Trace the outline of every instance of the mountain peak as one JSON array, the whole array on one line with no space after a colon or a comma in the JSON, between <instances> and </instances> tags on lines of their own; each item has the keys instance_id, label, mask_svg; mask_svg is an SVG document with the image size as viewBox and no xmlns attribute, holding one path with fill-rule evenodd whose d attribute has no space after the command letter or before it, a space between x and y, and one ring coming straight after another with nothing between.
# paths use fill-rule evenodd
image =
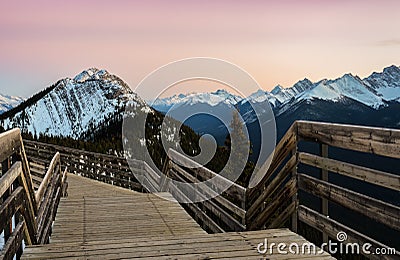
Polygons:
<instances>
[{"instance_id":1,"label":"mountain peak","mask_svg":"<svg viewBox=\"0 0 400 260\"><path fill-rule=\"evenodd\" d=\"M94 68L89 68L76 75L73 80L77 82L81 83L87 80L92 79L90 80L97 79L103 79L110 75L107 70L102 69L102 70L92 67Z\"/></svg>"},{"instance_id":2,"label":"mountain peak","mask_svg":"<svg viewBox=\"0 0 400 260\"><path fill-rule=\"evenodd\" d=\"M275 95L281 92L283 88L281 85L279 85L275 86L272 90L271 93Z\"/></svg>"},{"instance_id":3,"label":"mountain peak","mask_svg":"<svg viewBox=\"0 0 400 260\"><path fill-rule=\"evenodd\" d=\"M383 69L383 73L388 74L400 74L400 67L399 67L395 65L392 65Z\"/></svg>"},{"instance_id":4,"label":"mountain peak","mask_svg":"<svg viewBox=\"0 0 400 260\"><path fill-rule=\"evenodd\" d=\"M311 88L313 85L313 84L309 79L305 78L302 80L301 80L294 84L292 88L295 89L296 89L297 92L302 92L306 90Z\"/></svg>"},{"instance_id":5,"label":"mountain peak","mask_svg":"<svg viewBox=\"0 0 400 260\"><path fill-rule=\"evenodd\" d=\"M223 89L219 89L214 92L211 93L214 94L218 94L216 95L225 94L230 94L227 90Z\"/></svg>"},{"instance_id":6,"label":"mountain peak","mask_svg":"<svg viewBox=\"0 0 400 260\"><path fill-rule=\"evenodd\" d=\"M31 133L35 135L44 134L76 138L80 138L84 134L93 129L114 120L116 115L124 111L126 104L133 104L135 108L146 110L149 109L142 99L132 92L128 85L118 77L109 73L105 70L100 70L96 68L90 68L83 71L73 79L67 78L58 81L50 87L27 100L26 104L15 108L15 110L6 117L0 118L0 124L5 128L10 128L16 125L21 127L23 131Z\"/></svg>"}]
</instances>

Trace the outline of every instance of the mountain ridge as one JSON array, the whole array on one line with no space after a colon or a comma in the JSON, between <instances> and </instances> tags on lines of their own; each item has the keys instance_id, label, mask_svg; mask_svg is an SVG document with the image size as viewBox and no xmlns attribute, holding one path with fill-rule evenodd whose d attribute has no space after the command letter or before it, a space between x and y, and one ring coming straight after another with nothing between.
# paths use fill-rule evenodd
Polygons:
<instances>
[{"instance_id":1,"label":"mountain ridge","mask_svg":"<svg viewBox=\"0 0 400 260\"><path fill-rule=\"evenodd\" d=\"M400 102L400 66L392 65L383 69L383 72L374 72L369 76L363 79L358 76L347 73L340 77L335 79L324 79L313 83L309 79L305 78L295 83L292 87L284 88L279 85L275 86L271 91L265 91L261 89L238 101L235 105L242 105L246 102L263 102L267 99L273 108L287 107L289 103L294 106L296 101L308 100L312 101L313 99L328 100L339 103L341 99L349 98L375 109L379 109L387 105L388 102ZM165 112L174 105L187 103L187 95L181 94L156 100L152 105L155 109ZM198 93L194 93L188 94L192 97L204 97L205 94L214 95L222 90L218 90L214 92ZM214 100L211 105L216 105ZM282 111L277 113L282 114Z\"/></svg>"},{"instance_id":2,"label":"mountain ridge","mask_svg":"<svg viewBox=\"0 0 400 260\"><path fill-rule=\"evenodd\" d=\"M4 95L0 93L0 115L5 112L17 106L26 99L22 98L24 97L17 96L14 96Z\"/></svg>"},{"instance_id":3,"label":"mountain ridge","mask_svg":"<svg viewBox=\"0 0 400 260\"><path fill-rule=\"evenodd\" d=\"M20 127L23 132L28 132L35 136L43 134L51 136L71 137L78 139L87 132L107 123L114 117L120 116L124 109L127 101L132 100L138 108L146 111L150 109L144 101L133 92L125 82L116 76L109 73L105 70L100 70L93 67L82 72L73 78L65 78L58 81L51 86L38 93L18 106L5 113L0 116L0 125L5 129L9 129L15 127Z\"/></svg>"}]
</instances>

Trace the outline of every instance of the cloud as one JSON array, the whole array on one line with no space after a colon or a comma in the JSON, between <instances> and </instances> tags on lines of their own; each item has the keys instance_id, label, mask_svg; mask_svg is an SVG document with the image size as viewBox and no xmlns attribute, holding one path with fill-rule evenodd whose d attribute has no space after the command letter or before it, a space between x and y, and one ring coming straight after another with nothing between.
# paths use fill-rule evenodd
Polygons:
<instances>
[{"instance_id":1,"label":"cloud","mask_svg":"<svg viewBox=\"0 0 400 260\"><path fill-rule=\"evenodd\" d=\"M384 46L382 47L389 46L400 46L400 39L389 39L387 40L383 40L376 43L377 46Z\"/></svg>"}]
</instances>

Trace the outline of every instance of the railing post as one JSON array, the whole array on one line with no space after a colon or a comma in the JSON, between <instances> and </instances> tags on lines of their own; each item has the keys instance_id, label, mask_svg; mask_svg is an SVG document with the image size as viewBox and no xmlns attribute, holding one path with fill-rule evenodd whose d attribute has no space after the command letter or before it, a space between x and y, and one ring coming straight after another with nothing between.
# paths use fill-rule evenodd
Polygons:
<instances>
[{"instance_id":1,"label":"railing post","mask_svg":"<svg viewBox=\"0 0 400 260\"><path fill-rule=\"evenodd\" d=\"M168 154L167 154L163 167L162 171L162 175L160 177L160 181L159 188L160 186L160 191L163 192L168 190L168 179L167 181L168 175L167 177L170 166L170 162L169 159Z\"/></svg>"},{"instance_id":2,"label":"railing post","mask_svg":"<svg viewBox=\"0 0 400 260\"><path fill-rule=\"evenodd\" d=\"M299 123L295 122L294 130L295 134L295 142L296 144L294 148L291 152L291 156L295 156L296 158L296 164L292 171L292 177L296 178L296 187L297 191L293 196L291 201L296 203L295 209L291 217L291 228L293 232L297 233L298 231L298 182L298 178L297 169L298 161L297 154L299 138L298 133L298 124Z\"/></svg>"},{"instance_id":3,"label":"railing post","mask_svg":"<svg viewBox=\"0 0 400 260\"><path fill-rule=\"evenodd\" d=\"M298 192L296 192L293 196L291 201L296 203L296 208L291 217L291 228L293 232L297 233L298 229L298 215L297 211L298 197ZM296 165L292 171L292 177L296 178L296 186L298 186L297 181L297 162ZM292 156L297 156L297 145L296 147L291 153Z\"/></svg>"},{"instance_id":4,"label":"railing post","mask_svg":"<svg viewBox=\"0 0 400 260\"><path fill-rule=\"evenodd\" d=\"M20 212L18 210L15 214L14 219L15 226L17 226L17 224L23 220L23 218ZM11 166L11 165L17 161L21 161L21 157L18 153L14 153L12 156L12 160L9 164L10 168ZM22 242L16 253L16 259L20 259L22 255L23 251L23 247ZM21 185L21 184L17 178L14 182L13 187L14 190L16 187ZM10 190L10 194L12 191L12 190ZM9 188L11 189L11 187Z\"/></svg>"},{"instance_id":5,"label":"railing post","mask_svg":"<svg viewBox=\"0 0 400 260\"><path fill-rule=\"evenodd\" d=\"M12 232L12 219L11 219L9 220L8 220L7 224L4 229L4 243L6 243L10 236ZM6 173L11 166L10 157L9 157L4 161L2 163L2 175L6 174ZM12 190L12 185L11 185L8 191L3 194L2 201L3 201L11 194Z\"/></svg>"},{"instance_id":6,"label":"railing post","mask_svg":"<svg viewBox=\"0 0 400 260\"><path fill-rule=\"evenodd\" d=\"M321 203L321 209L322 213L324 216L328 216L329 212L328 211L328 200L324 198L322 198ZM321 157L326 158L328 158L328 145L324 144L321 144L320 147L320 153ZM328 182L328 171L324 169L321 169L321 180L324 181ZM323 241L324 243L328 243L328 236L324 231L323 233Z\"/></svg>"}]
</instances>

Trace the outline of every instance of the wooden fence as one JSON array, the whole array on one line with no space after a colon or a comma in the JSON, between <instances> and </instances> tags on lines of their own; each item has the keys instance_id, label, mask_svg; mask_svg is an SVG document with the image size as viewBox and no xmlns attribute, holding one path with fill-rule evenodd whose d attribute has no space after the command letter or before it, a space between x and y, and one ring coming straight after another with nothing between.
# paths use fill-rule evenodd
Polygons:
<instances>
[{"instance_id":1,"label":"wooden fence","mask_svg":"<svg viewBox=\"0 0 400 260\"><path fill-rule=\"evenodd\" d=\"M289 223L292 230L296 232L300 221L322 232L324 242L329 238L335 239L339 231L347 232L348 238L345 243L370 243L373 249L387 246L373 238L328 216L329 204L334 203L382 224L395 231L400 231L400 210L398 206L334 184L329 182L329 173L345 176L376 186L391 190L400 195L400 179L399 175L329 158L329 147L333 147L397 159L400 159L400 130L325 123L302 121L297 121L290 128L278 144L270 168L258 185L250 189L242 187L194 162L173 150L170 150L161 176L144 162L137 162L136 176L143 176L141 183L155 191L169 191L177 200L184 201L188 199L178 186L164 177L187 183L198 183L215 178L224 185L229 184L229 188L217 196L213 195L211 199L200 202L183 204L189 213L209 232L252 230L281 227ZM86 152L58 146L26 141L27 152L30 158L48 163L51 156L56 151L60 152L62 163L74 173L123 187L140 191L146 191L131 172L125 159L114 156ZM299 199L299 190L321 198L321 211L316 211L306 206ZM310 154L300 150L299 143L305 141L320 145L319 153ZM188 192L200 197L211 196L215 187L204 187ZM298 172L300 165L311 166L320 170L320 178L313 177L307 172ZM398 162L396 173L400 174L400 161ZM195 167L186 168L181 166L189 164ZM368 255L369 258L378 258L378 255Z\"/></svg>"},{"instance_id":2,"label":"wooden fence","mask_svg":"<svg viewBox=\"0 0 400 260\"><path fill-rule=\"evenodd\" d=\"M0 212L0 229L4 234L4 245L0 253L0 258L12 259L15 255L18 259L21 255L23 250L22 244L24 240L27 245L48 243L52 225L57 209L60 198L65 192L66 188L66 170L62 173L59 153L55 154L50 163L47 171L42 182L35 192L30 172L30 168L28 163L19 129L15 129L10 131L0 134L0 157L1 167L0 190L1 201Z\"/></svg>"}]
</instances>

